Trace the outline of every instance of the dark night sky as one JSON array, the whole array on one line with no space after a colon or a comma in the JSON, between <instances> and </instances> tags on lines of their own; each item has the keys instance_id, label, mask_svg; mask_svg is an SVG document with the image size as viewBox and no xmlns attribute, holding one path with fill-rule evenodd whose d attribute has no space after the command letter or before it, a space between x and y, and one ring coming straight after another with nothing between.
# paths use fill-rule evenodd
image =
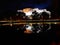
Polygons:
<instances>
[{"instance_id":1,"label":"dark night sky","mask_svg":"<svg viewBox=\"0 0 60 45\"><path fill-rule=\"evenodd\" d=\"M16 0L12 0L6 1L7 0L4 0L0 1L0 12L2 12L6 10L10 10L14 11L18 9L21 9L26 7L30 7L35 8L35 7L42 8L47 8L50 4L51 3L50 0L18 0L14 1Z\"/></svg>"}]
</instances>

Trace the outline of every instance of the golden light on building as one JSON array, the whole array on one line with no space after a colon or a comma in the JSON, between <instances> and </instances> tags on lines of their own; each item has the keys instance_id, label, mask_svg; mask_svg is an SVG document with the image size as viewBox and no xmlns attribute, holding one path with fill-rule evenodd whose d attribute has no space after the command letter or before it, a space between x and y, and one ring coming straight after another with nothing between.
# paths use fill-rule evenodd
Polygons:
<instances>
[{"instance_id":1,"label":"golden light on building","mask_svg":"<svg viewBox=\"0 0 60 45\"><path fill-rule=\"evenodd\" d=\"M22 10L24 12L28 12L32 10L32 8L26 8Z\"/></svg>"}]
</instances>

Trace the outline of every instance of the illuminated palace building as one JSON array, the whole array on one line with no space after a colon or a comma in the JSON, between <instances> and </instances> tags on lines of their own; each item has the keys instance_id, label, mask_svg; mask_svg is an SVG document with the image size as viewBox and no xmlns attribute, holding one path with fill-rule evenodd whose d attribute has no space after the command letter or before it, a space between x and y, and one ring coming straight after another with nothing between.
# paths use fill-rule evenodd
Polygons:
<instances>
[{"instance_id":1,"label":"illuminated palace building","mask_svg":"<svg viewBox=\"0 0 60 45\"><path fill-rule=\"evenodd\" d=\"M59 37L60 31L59 29L60 29L60 15L58 14L58 9L59 7L58 7L58 0L17 0L17 1L14 0L14 1L12 0L12 1L4 1L4 2L2 1L3 3L2 2L0 7L0 32L18 32L21 33L22 36L22 32L24 34L24 39L27 40L27 42L30 42L31 41L30 39L31 39L37 42L38 39L40 41L41 40L41 42L45 42L46 40L45 39L52 41L51 40L55 40L56 41L57 39L56 39L57 37ZM30 45L26 43L26 41L24 41L27 45ZM55 35L57 36L56 38L55 37L53 37ZM47 38L43 36L47 36ZM31 35L32 37L30 37ZM34 36L36 36L35 38ZM46 39L49 38L49 39ZM3 3L5 3L3 4ZM34 34L32 35L32 34ZM29 39L28 38L29 37ZM37 37L39 37L37 38ZM51 40L50 39L51 38ZM22 45L20 44L20 45ZM53 34L52 34L53 33ZM36 35L35 35L36 34ZM57 36L58 35L58 36ZM44 37L44 38L43 37ZM59 39L59 38L58 38ZM18 40L18 39L17 39ZM28 40L27 40L28 39ZM28 40L29 40L29 41ZM43 40L43 41L42 41ZM45 41L44 40L45 40ZM33 42L33 41L32 41ZM47 41L48 42L48 41ZM19 44L19 43L18 43ZM23 44L23 43L22 43ZM43 44L43 43L42 43ZM38 45L38 44L37 45Z\"/></svg>"}]
</instances>

